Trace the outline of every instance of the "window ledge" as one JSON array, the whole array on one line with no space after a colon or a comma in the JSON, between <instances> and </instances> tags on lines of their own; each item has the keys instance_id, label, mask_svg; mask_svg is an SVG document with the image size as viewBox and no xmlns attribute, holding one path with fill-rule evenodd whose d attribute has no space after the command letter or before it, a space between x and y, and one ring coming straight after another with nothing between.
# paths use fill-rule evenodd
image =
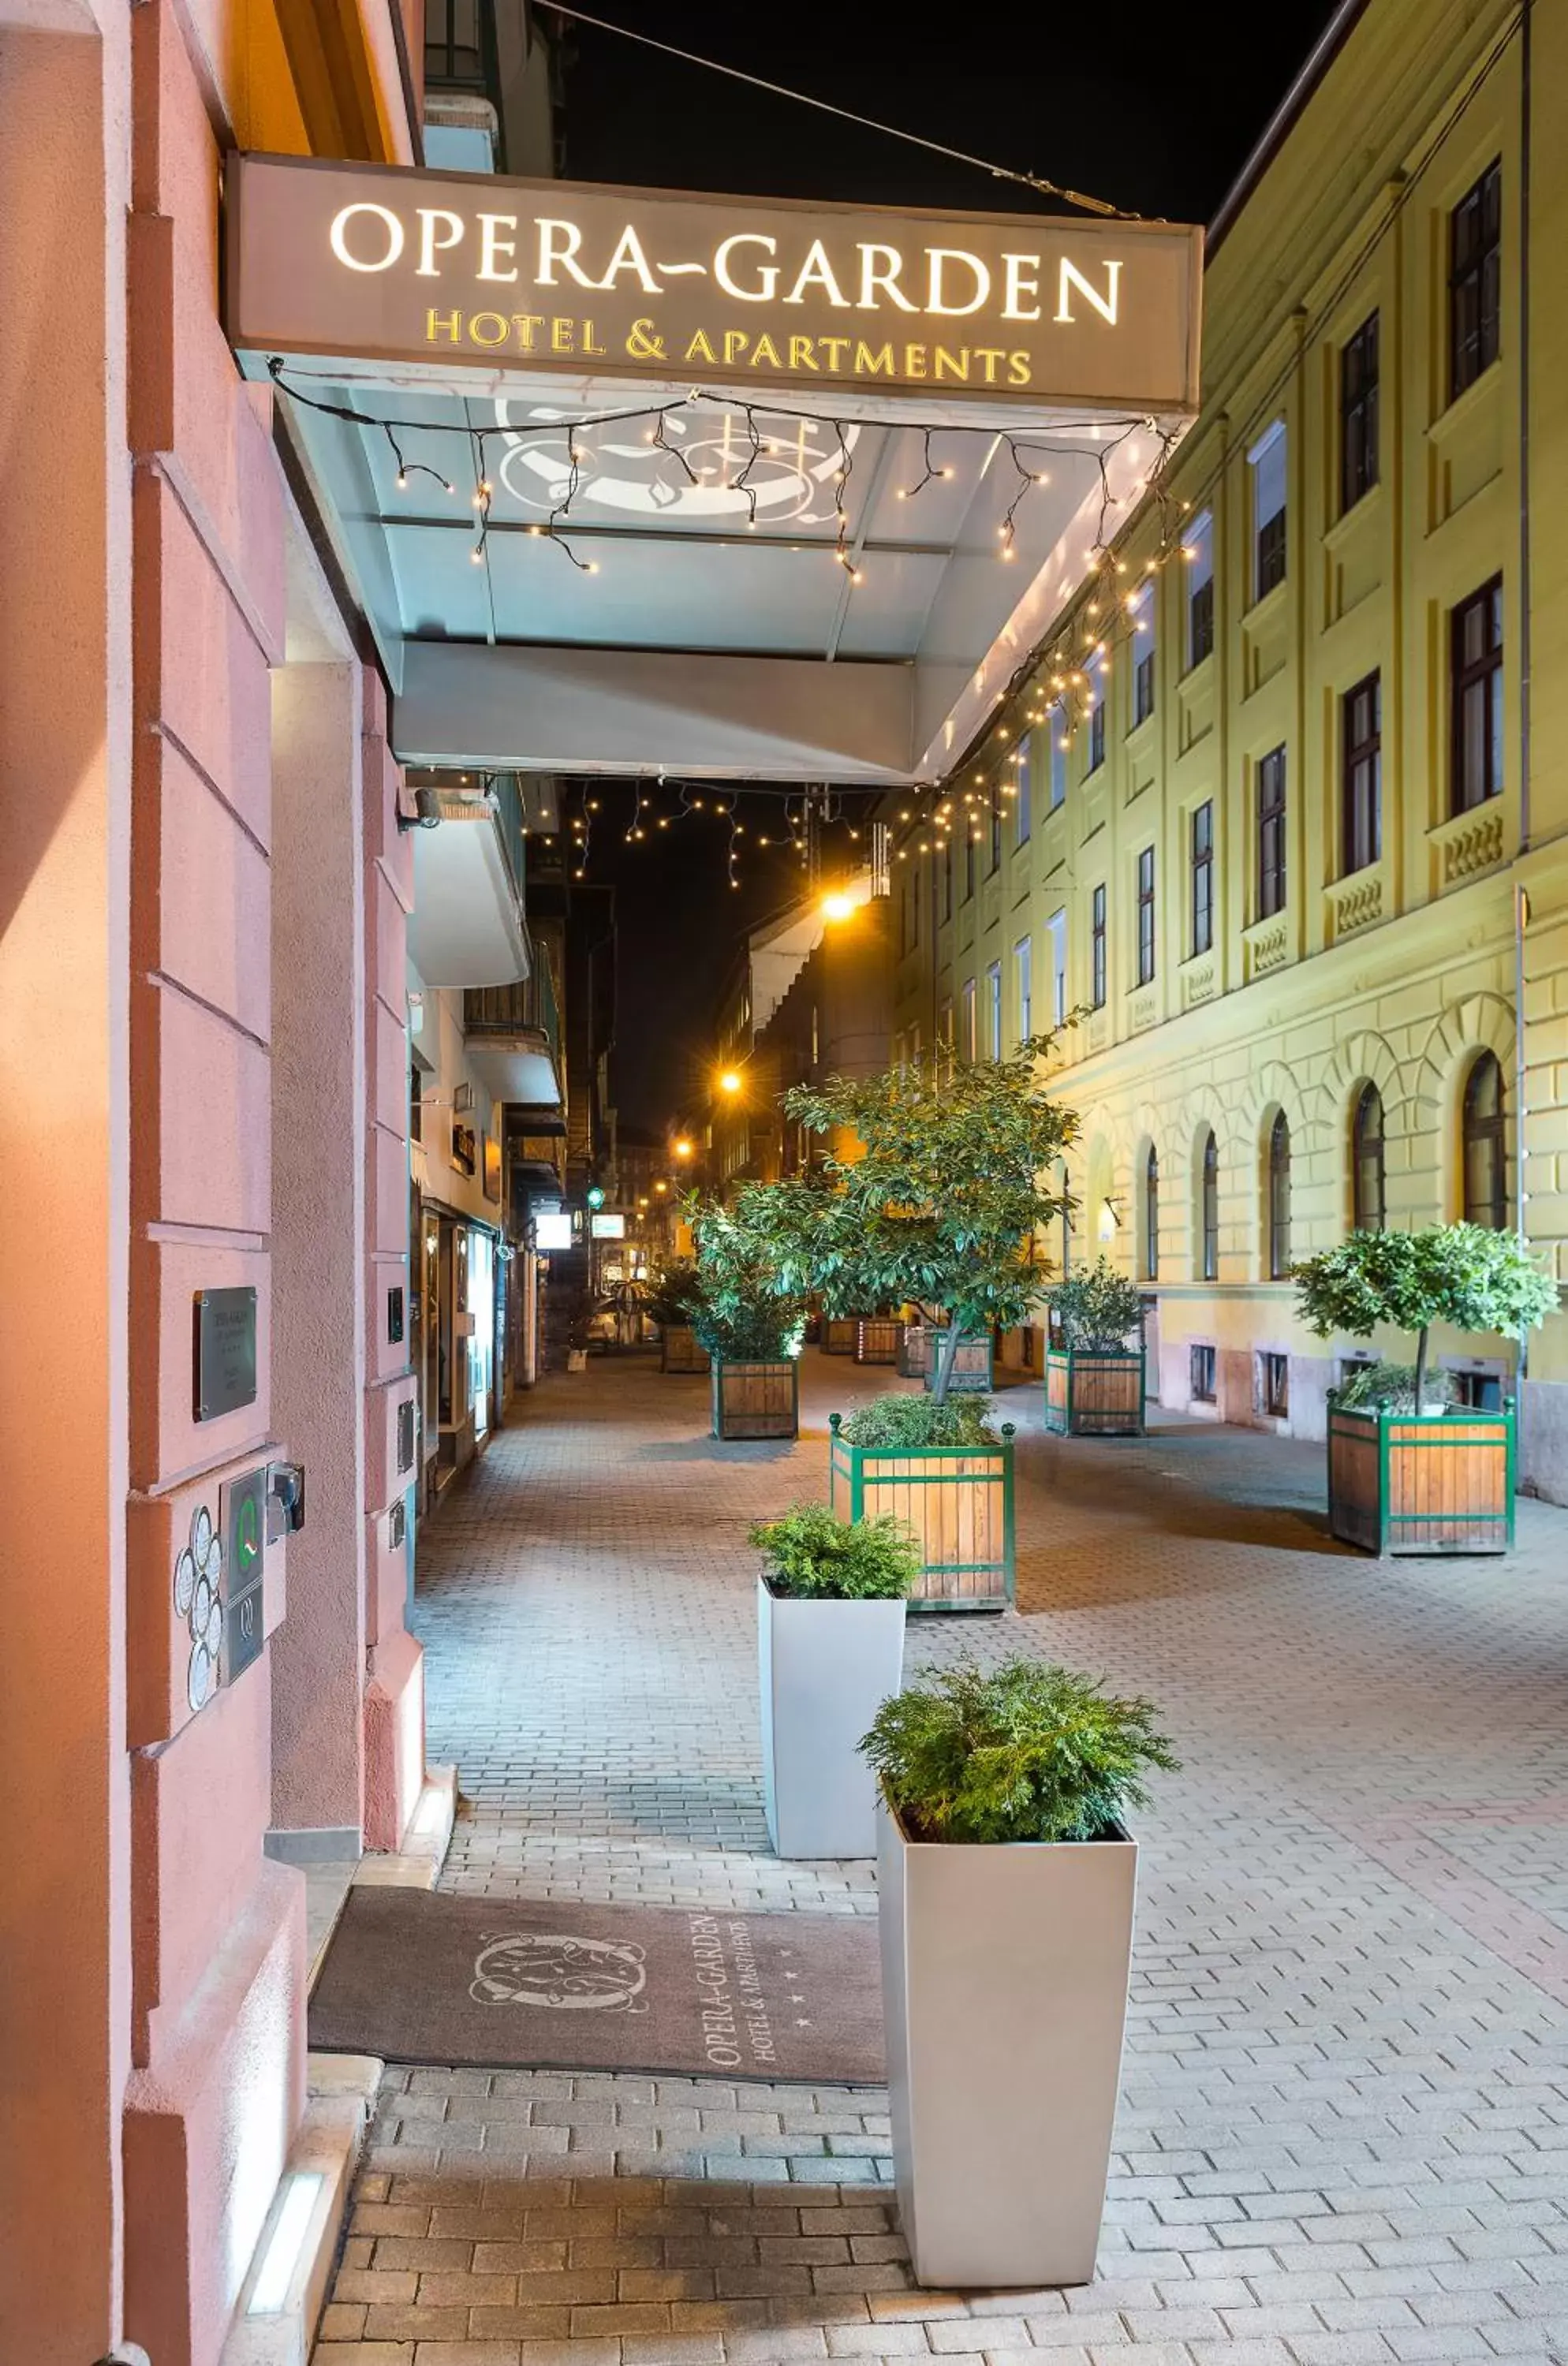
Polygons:
<instances>
[{"instance_id":1,"label":"window ledge","mask_svg":"<svg viewBox=\"0 0 1568 2366\"><path fill-rule=\"evenodd\" d=\"M1451 434L1461 430L1472 414L1494 400L1500 400L1503 356L1500 353L1479 377L1431 421L1427 431L1429 440L1439 445Z\"/></svg>"},{"instance_id":2,"label":"window ledge","mask_svg":"<svg viewBox=\"0 0 1568 2366\"><path fill-rule=\"evenodd\" d=\"M1189 666L1179 678L1181 686L1184 691L1201 686L1200 680L1206 669L1212 668L1214 660L1214 650L1212 646L1202 658Z\"/></svg>"},{"instance_id":3,"label":"window ledge","mask_svg":"<svg viewBox=\"0 0 1568 2366\"><path fill-rule=\"evenodd\" d=\"M1249 981L1282 966L1290 960L1292 952L1289 902L1278 911L1251 923L1242 931L1246 974Z\"/></svg>"},{"instance_id":4,"label":"window ledge","mask_svg":"<svg viewBox=\"0 0 1568 2366\"><path fill-rule=\"evenodd\" d=\"M1498 794L1466 810L1439 822L1427 833L1433 858L1433 890L1435 894L1460 885L1504 862L1506 849L1502 794Z\"/></svg>"},{"instance_id":5,"label":"window ledge","mask_svg":"<svg viewBox=\"0 0 1568 2366\"><path fill-rule=\"evenodd\" d=\"M1387 858L1383 858L1329 884L1324 889L1325 941L1332 942L1378 924L1393 916L1392 888Z\"/></svg>"},{"instance_id":6,"label":"window ledge","mask_svg":"<svg viewBox=\"0 0 1568 2366\"><path fill-rule=\"evenodd\" d=\"M1246 613L1245 621L1249 629L1255 629L1271 620L1277 609L1283 608L1290 588L1291 578L1288 570L1269 591L1256 599Z\"/></svg>"},{"instance_id":7,"label":"window ledge","mask_svg":"<svg viewBox=\"0 0 1568 2366\"><path fill-rule=\"evenodd\" d=\"M1321 538L1324 550L1335 556L1348 542L1363 530L1376 524L1386 503L1383 485L1380 480L1370 487L1349 509L1345 511L1325 528Z\"/></svg>"}]
</instances>

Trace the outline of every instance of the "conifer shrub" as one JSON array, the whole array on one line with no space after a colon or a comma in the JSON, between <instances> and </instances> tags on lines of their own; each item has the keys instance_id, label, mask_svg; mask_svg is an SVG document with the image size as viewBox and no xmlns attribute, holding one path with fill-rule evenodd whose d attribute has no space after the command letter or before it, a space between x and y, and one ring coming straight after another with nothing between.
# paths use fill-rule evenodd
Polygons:
<instances>
[{"instance_id":1,"label":"conifer shrub","mask_svg":"<svg viewBox=\"0 0 1568 2366\"><path fill-rule=\"evenodd\" d=\"M920 1560L908 1529L890 1515L852 1523L841 1522L820 1502L795 1504L780 1518L752 1527L749 1541L764 1555L766 1582L774 1594L794 1599L873 1600L908 1597L920 1574Z\"/></svg>"}]
</instances>

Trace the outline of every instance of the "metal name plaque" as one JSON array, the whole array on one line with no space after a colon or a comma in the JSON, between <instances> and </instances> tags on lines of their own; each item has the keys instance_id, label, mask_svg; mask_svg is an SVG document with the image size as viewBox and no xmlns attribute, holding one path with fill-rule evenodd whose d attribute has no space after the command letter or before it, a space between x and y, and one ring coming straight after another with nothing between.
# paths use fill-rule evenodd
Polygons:
<instances>
[{"instance_id":1,"label":"metal name plaque","mask_svg":"<svg viewBox=\"0 0 1568 2366\"><path fill-rule=\"evenodd\" d=\"M261 356L314 354L500 376L623 377L698 388L846 389L894 411L918 402L976 410L1050 400L1166 415L1197 411L1202 232L1180 224L1020 215L947 214L700 195L252 154L230 159L226 175L225 328L236 351Z\"/></svg>"},{"instance_id":2,"label":"metal name plaque","mask_svg":"<svg viewBox=\"0 0 1568 2366\"><path fill-rule=\"evenodd\" d=\"M265 1464L222 1487L220 1515L224 1538L222 1683L229 1684L259 1656L265 1638L265 1582L267 1470Z\"/></svg>"},{"instance_id":3,"label":"metal name plaque","mask_svg":"<svg viewBox=\"0 0 1568 2366\"><path fill-rule=\"evenodd\" d=\"M197 1291L194 1303L194 1414L197 1423L254 1404L257 1394L256 1290L248 1286Z\"/></svg>"}]
</instances>

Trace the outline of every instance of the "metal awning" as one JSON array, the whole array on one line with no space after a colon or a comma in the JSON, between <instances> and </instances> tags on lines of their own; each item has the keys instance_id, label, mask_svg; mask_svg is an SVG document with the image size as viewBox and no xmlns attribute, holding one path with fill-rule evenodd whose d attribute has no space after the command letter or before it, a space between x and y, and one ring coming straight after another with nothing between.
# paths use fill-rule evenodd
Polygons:
<instances>
[{"instance_id":1,"label":"metal awning","mask_svg":"<svg viewBox=\"0 0 1568 2366\"><path fill-rule=\"evenodd\" d=\"M691 311L711 263L647 257L798 248L813 221L749 202L242 159L243 202L230 227L231 330L245 367L272 375L394 689L392 735L405 762L897 784L942 772L981 724L1192 415L1196 394L1197 234L1168 227L823 209L818 276L847 304L832 274L835 237L874 258L922 235L932 287L949 299L1052 239L1072 259L1061 263L1061 310L1074 284L1092 292L1066 329L1037 301L1039 367L1071 397L1010 388L998 329L897 317L905 343L885 345L921 383L884 384L883 352L820 333L810 308L788 315L778 351L810 349L871 373L819 386L796 370L785 384L742 377L739 357L774 348L755 310L684 378L692 341L659 333L661 302ZM567 232L632 220L604 276L571 288L562 358L540 361L555 293L498 296L450 276L448 252L479 221L491 265L525 246L534 204L547 277L570 247ZM1117 343L1136 290L1159 317L1160 355ZM336 278L310 286L306 256L331 219ZM614 359L592 366L583 352L637 353L653 341L670 351L658 374ZM531 353L507 358L474 347L508 336ZM1151 408L1116 389L1142 381L1162 389ZM887 331L828 311L828 330ZM411 276L381 286L383 252Z\"/></svg>"}]
</instances>

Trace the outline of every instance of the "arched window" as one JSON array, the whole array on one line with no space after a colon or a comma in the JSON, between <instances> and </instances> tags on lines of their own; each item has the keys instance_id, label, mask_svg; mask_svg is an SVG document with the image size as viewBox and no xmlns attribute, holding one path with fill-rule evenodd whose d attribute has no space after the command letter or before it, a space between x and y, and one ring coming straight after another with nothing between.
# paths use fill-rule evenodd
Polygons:
<instances>
[{"instance_id":1,"label":"arched window","mask_svg":"<svg viewBox=\"0 0 1568 2366\"><path fill-rule=\"evenodd\" d=\"M1159 1178L1157 1155L1152 1144L1147 1152L1144 1177L1144 1278L1151 1281L1158 1279Z\"/></svg>"},{"instance_id":2,"label":"arched window","mask_svg":"<svg viewBox=\"0 0 1568 2366\"><path fill-rule=\"evenodd\" d=\"M1507 1221L1505 1141L1505 1104L1502 1072L1495 1055L1484 1051L1474 1062L1466 1083L1462 1109L1462 1153L1463 1215L1467 1222L1498 1230L1506 1229Z\"/></svg>"},{"instance_id":3,"label":"arched window","mask_svg":"<svg viewBox=\"0 0 1568 2366\"><path fill-rule=\"evenodd\" d=\"M1276 1115L1269 1135L1268 1161L1269 1272L1272 1279L1283 1279L1289 1274L1291 1264L1291 1147L1289 1124L1282 1110Z\"/></svg>"},{"instance_id":4,"label":"arched window","mask_svg":"<svg viewBox=\"0 0 1568 2366\"><path fill-rule=\"evenodd\" d=\"M1201 1275L1205 1281L1217 1279L1219 1244L1218 1180L1217 1143L1212 1128L1206 1134L1201 1155Z\"/></svg>"},{"instance_id":5,"label":"arched window","mask_svg":"<svg viewBox=\"0 0 1568 2366\"><path fill-rule=\"evenodd\" d=\"M1354 1109L1351 1148L1353 1227L1359 1231L1382 1231L1385 1222L1385 1182L1382 1103L1377 1087L1370 1082L1362 1087Z\"/></svg>"}]
</instances>

